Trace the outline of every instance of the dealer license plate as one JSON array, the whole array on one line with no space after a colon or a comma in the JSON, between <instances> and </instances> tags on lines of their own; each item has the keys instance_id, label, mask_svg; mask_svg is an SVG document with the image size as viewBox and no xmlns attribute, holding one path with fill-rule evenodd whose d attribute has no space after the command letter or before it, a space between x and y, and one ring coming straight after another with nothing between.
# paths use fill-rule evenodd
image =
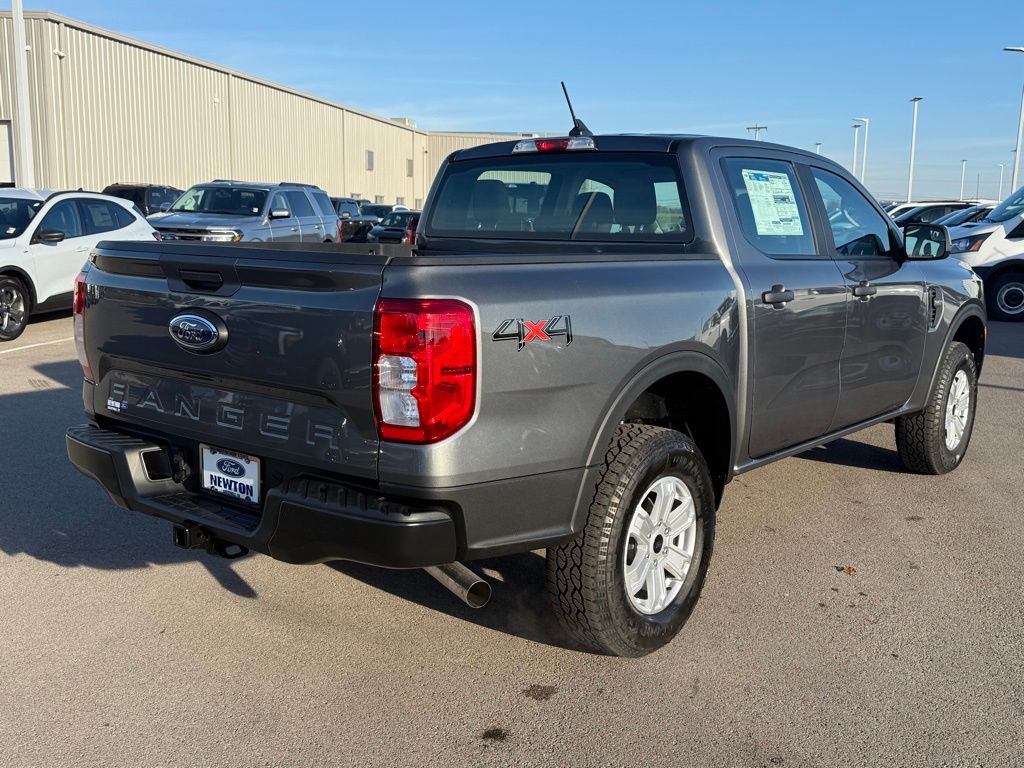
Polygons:
<instances>
[{"instance_id":1,"label":"dealer license plate","mask_svg":"<svg viewBox=\"0 0 1024 768\"><path fill-rule=\"evenodd\" d=\"M260 503L260 462L258 458L201 444L201 486L205 490L254 504Z\"/></svg>"}]
</instances>

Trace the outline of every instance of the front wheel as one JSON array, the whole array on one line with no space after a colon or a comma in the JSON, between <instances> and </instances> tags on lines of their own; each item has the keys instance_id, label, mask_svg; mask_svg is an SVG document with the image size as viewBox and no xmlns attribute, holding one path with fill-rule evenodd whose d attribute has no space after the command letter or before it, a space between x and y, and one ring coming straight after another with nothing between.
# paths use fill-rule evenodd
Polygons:
<instances>
[{"instance_id":1,"label":"front wheel","mask_svg":"<svg viewBox=\"0 0 1024 768\"><path fill-rule=\"evenodd\" d=\"M24 285L16 278L8 276L0 276L0 342L10 341L19 337L25 329L29 316L29 297Z\"/></svg>"},{"instance_id":2,"label":"front wheel","mask_svg":"<svg viewBox=\"0 0 1024 768\"><path fill-rule=\"evenodd\" d=\"M1003 274L995 278L987 289L987 303L990 315L993 319L1005 321L1024 321L1024 273L1017 272Z\"/></svg>"},{"instance_id":3,"label":"front wheel","mask_svg":"<svg viewBox=\"0 0 1024 768\"><path fill-rule=\"evenodd\" d=\"M961 463L969 444L973 428L977 399L977 370L973 354L965 344L954 341L948 348L941 362L935 385L924 410L915 414L899 417L896 421L896 439L899 456L909 470L924 474L944 474L953 470Z\"/></svg>"},{"instance_id":4,"label":"front wheel","mask_svg":"<svg viewBox=\"0 0 1024 768\"><path fill-rule=\"evenodd\" d=\"M547 550L548 588L554 610L573 637L590 649L618 656L643 656L665 645L680 631L693 609L702 588L711 557L715 527L715 503L710 474L702 456L690 438L675 430L638 424L619 425L608 451L584 530L573 541Z\"/></svg>"}]
</instances>

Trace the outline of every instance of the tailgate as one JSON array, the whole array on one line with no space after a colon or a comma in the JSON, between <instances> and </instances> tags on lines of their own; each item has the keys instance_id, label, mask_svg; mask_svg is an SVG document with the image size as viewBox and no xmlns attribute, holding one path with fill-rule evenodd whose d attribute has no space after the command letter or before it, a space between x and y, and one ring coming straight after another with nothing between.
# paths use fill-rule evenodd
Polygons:
<instances>
[{"instance_id":1,"label":"tailgate","mask_svg":"<svg viewBox=\"0 0 1024 768\"><path fill-rule=\"evenodd\" d=\"M173 436L297 464L365 478L376 478L378 441L372 402L371 352L373 316L386 256L346 252L341 248L272 248L154 243L100 243L88 274L89 298L85 312L86 348L97 380L92 406L98 417ZM192 352L171 336L171 321L186 312L212 322L221 337L213 352Z\"/></svg>"}]
</instances>

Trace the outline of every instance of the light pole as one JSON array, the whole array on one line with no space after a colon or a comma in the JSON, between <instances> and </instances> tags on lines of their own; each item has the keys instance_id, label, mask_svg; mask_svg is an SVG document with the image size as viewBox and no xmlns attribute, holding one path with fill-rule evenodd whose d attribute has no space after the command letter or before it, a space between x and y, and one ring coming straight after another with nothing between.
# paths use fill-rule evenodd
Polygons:
<instances>
[{"instance_id":1,"label":"light pole","mask_svg":"<svg viewBox=\"0 0 1024 768\"><path fill-rule=\"evenodd\" d=\"M1004 170L1005 164L1001 163L999 164L1000 172L998 192L998 199L1001 201L1003 198L1003 190Z\"/></svg>"},{"instance_id":2,"label":"light pole","mask_svg":"<svg viewBox=\"0 0 1024 768\"><path fill-rule=\"evenodd\" d=\"M910 100L913 104L913 119L909 166L907 196L906 202L911 202L912 198L913 180L916 145L916 139L919 102L924 98L915 96Z\"/></svg>"},{"instance_id":3,"label":"light pole","mask_svg":"<svg viewBox=\"0 0 1024 768\"><path fill-rule=\"evenodd\" d=\"M15 129L19 151L16 171L16 184L21 187L35 187L33 140L29 95L28 62L26 50L25 27L21 0L13 0L12 7L14 77L16 112Z\"/></svg>"},{"instance_id":4,"label":"light pole","mask_svg":"<svg viewBox=\"0 0 1024 768\"><path fill-rule=\"evenodd\" d=\"M821 150L822 142L815 142L815 148L816 154L821 154Z\"/></svg>"},{"instance_id":5,"label":"light pole","mask_svg":"<svg viewBox=\"0 0 1024 768\"><path fill-rule=\"evenodd\" d=\"M851 167L851 171L855 178L857 177L858 140L860 125L859 123L853 123L852 125L854 138L853 147L853 163Z\"/></svg>"},{"instance_id":6,"label":"light pole","mask_svg":"<svg viewBox=\"0 0 1024 768\"><path fill-rule=\"evenodd\" d=\"M754 140L759 142L759 135L762 130L766 131L768 126L756 124L755 125L747 127L747 131L752 131L754 134Z\"/></svg>"},{"instance_id":7,"label":"light pole","mask_svg":"<svg viewBox=\"0 0 1024 768\"><path fill-rule=\"evenodd\" d=\"M1022 144L1022 136L1024 136L1024 87L1022 87L1021 107L1019 117L1016 145L1011 184L1011 193L1017 189L1019 174L1020 153ZM1003 51L1012 52L1019 52L1024 53L1024 47L1005 47Z\"/></svg>"},{"instance_id":8,"label":"light pole","mask_svg":"<svg viewBox=\"0 0 1024 768\"><path fill-rule=\"evenodd\" d=\"M964 188L965 178L966 164L967 160L962 158L961 162L962 166L961 181L959 201L964 201Z\"/></svg>"},{"instance_id":9,"label":"light pole","mask_svg":"<svg viewBox=\"0 0 1024 768\"><path fill-rule=\"evenodd\" d=\"M870 119L865 117L854 118L854 120L863 122L865 133L862 154L860 182L865 185L866 173L866 169L868 153L869 129Z\"/></svg>"}]
</instances>

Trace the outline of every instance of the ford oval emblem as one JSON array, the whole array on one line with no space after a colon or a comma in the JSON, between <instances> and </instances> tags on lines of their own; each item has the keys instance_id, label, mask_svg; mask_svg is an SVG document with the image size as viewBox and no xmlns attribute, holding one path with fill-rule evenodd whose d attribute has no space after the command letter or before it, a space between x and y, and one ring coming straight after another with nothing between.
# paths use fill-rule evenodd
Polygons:
<instances>
[{"instance_id":1,"label":"ford oval emblem","mask_svg":"<svg viewBox=\"0 0 1024 768\"><path fill-rule=\"evenodd\" d=\"M178 345L189 351L196 352L210 352L223 347L227 340L227 332L223 324L218 325L205 317L194 314L181 314L174 317L169 324L170 335Z\"/></svg>"},{"instance_id":2,"label":"ford oval emblem","mask_svg":"<svg viewBox=\"0 0 1024 768\"><path fill-rule=\"evenodd\" d=\"M228 476L233 477L242 477L245 473L245 469L242 464L235 460L230 458L224 458L217 461L216 465L219 471Z\"/></svg>"}]
</instances>

